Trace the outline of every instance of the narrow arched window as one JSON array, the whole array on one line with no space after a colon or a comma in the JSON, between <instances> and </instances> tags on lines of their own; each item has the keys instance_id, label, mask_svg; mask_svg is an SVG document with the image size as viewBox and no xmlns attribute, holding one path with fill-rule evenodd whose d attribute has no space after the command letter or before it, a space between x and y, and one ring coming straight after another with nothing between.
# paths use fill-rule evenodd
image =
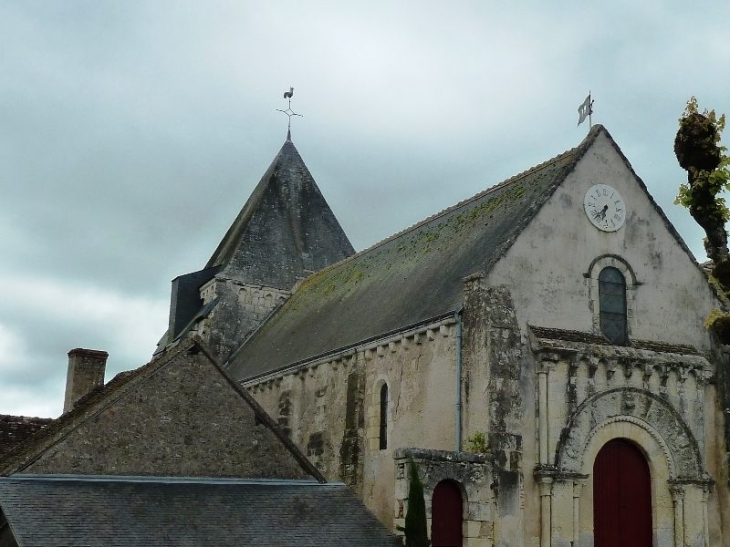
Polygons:
<instances>
[{"instance_id":1,"label":"narrow arched window","mask_svg":"<svg viewBox=\"0 0 730 547\"><path fill-rule=\"evenodd\" d=\"M383 383L380 390L379 419L379 448L382 450L387 448L387 420L388 398L388 387L386 383Z\"/></svg>"},{"instance_id":2,"label":"narrow arched window","mask_svg":"<svg viewBox=\"0 0 730 547\"><path fill-rule=\"evenodd\" d=\"M599 293L600 327L602 334L614 345L626 345L628 341L627 322L626 284L624 276L616 267L606 267L599 273Z\"/></svg>"}]
</instances>

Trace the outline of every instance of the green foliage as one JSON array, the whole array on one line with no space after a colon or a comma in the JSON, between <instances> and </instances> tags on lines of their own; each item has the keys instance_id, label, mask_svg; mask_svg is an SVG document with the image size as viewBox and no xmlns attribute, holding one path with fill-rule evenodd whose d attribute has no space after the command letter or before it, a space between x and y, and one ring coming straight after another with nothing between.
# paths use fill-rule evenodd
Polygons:
<instances>
[{"instance_id":1,"label":"green foliage","mask_svg":"<svg viewBox=\"0 0 730 547\"><path fill-rule=\"evenodd\" d=\"M726 123L726 117L723 113L718 119L715 110L708 111L706 108L701 115L707 117L712 124L715 125L718 131L718 136L715 143L720 143L720 133L724 130ZM699 108L697 98L693 96L687 101L685 109L679 119L680 127L683 123L683 122L693 114L699 114Z\"/></svg>"},{"instance_id":2,"label":"green foliage","mask_svg":"<svg viewBox=\"0 0 730 547\"><path fill-rule=\"evenodd\" d=\"M721 341L726 342L730 337L730 313L715 308L710 313L704 322L705 328L712 331L719 337Z\"/></svg>"},{"instance_id":3,"label":"green foliage","mask_svg":"<svg viewBox=\"0 0 730 547\"><path fill-rule=\"evenodd\" d=\"M428 547L430 544L428 537L426 513L423 489L423 485L420 479L417 466L412 459L409 462L409 489L407 510L405 520L405 527L401 530L405 532L406 547Z\"/></svg>"},{"instance_id":4,"label":"green foliage","mask_svg":"<svg viewBox=\"0 0 730 547\"><path fill-rule=\"evenodd\" d=\"M714 110L709 111L706 109L700 114L696 97L691 97L679 119L680 132L696 138L696 129L693 134L693 126L700 120L706 123L711 136L707 145L714 147L719 151L719 164L713 170L703 170L693 166L686 166L695 184L700 184L714 197L723 220L727 221L730 217L730 212L723 197L718 197L719 193L730 189L730 158L726 155L727 147L720 145L722 133L726 125L726 118L724 114L718 117ZM696 194L688 182L680 186L678 194L674 203L689 208L693 207L700 213L703 209L703 204L696 201Z\"/></svg>"},{"instance_id":5,"label":"green foliage","mask_svg":"<svg viewBox=\"0 0 730 547\"><path fill-rule=\"evenodd\" d=\"M481 432L476 432L467 439L469 451L473 452L477 452L481 453L488 452L489 449L485 433Z\"/></svg>"},{"instance_id":6,"label":"green foliage","mask_svg":"<svg viewBox=\"0 0 730 547\"><path fill-rule=\"evenodd\" d=\"M711 329L713 325L716 321L721 320L723 317L728 316L728 313L720 310L716 308L713 308L708 316L704 322L704 327L707 329Z\"/></svg>"}]
</instances>

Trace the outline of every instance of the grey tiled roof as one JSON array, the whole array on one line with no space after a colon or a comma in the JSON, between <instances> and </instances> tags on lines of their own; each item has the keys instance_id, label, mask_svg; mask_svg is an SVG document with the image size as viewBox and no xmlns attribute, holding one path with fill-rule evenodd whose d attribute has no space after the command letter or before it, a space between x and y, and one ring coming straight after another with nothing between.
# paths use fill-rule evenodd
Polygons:
<instances>
[{"instance_id":1,"label":"grey tiled roof","mask_svg":"<svg viewBox=\"0 0 730 547\"><path fill-rule=\"evenodd\" d=\"M298 280L354 254L353 248L291 140L287 140L220 243L205 268L221 266L223 275L250 283L290 290Z\"/></svg>"},{"instance_id":2,"label":"grey tiled roof","mask_svg":"<svg viewBox=\"0 0 730 547\"><path fill-rule=\"evenodd\" d=\"M0 415L0 456L8 452L21 443L52 422L51 418L43 418L20 416L4 415Z\"/></svg>"},{"instance_id":3,"label":"grey tiled roof","mask_svg":"<svg viewBox=\"0 0 730 547\"><path fill-rule=\"evenodd\" d=\"M135 480L110 477L16 476L0 480L0 505L19 547L41 546L130 547L154 546L196 547L283 546L361 547L398 545L395 539L343 484L321 484L311 481L181 480L159 478Z\"/></svg>"},{"instance_id":4,"label":"grey tiled roof","mask_svg":"<svg viewBox=\"0 0 730 547\"><path fill-rule=\"evenodd\" d=\"M457 309L461 306L463 279L471 274L488 272L510 247L517 237L604 129L597 124L579 146L501 183L305 280L291 298L249 340L229 361L233 377L250 378L410 325Z\"/></svg>"}]
</instances>

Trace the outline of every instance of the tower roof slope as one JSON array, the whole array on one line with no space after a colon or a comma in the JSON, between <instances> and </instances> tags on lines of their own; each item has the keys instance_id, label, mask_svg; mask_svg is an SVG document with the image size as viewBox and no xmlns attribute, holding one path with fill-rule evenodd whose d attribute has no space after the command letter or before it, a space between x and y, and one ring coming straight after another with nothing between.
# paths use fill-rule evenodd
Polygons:
<instances>
[{"instance_id":1,"label":"tower roof slope","mask_svg":"<svg viewBox=\"0 0 730 547\"><path fill-rule=\"evenodd\" d=\"M463 278L478 272L487 273L510 247L517 237L604 129L597 124L579 146L497 185L375 245L368 249L305 280L294 294L229 360L233 377L250 378L292 365L434 317L458 310L461 305Z\"/></svg>"},{"instance_id":2,"label":"tower roof slope","mask_svg":"<svg viewBox=\"0 0 730 547\"><path fill-rule=\"evenodd\" d=\"M206 265L206 268L221 266L223 275L251 283L286 289L290 289L297 281L353 254L354 249L322 194L293 143L288 138Z\"/></svg>"}]
</instances>

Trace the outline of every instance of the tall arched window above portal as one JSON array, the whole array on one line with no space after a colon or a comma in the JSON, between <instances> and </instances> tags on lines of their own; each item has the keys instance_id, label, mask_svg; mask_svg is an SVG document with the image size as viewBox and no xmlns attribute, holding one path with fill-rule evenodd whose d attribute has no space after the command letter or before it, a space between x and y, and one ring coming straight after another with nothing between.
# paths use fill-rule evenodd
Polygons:
<instances>
[{"instance_id":1,"label":"tall arched window above portal","mask_svg":"<svg viewBox=\"0 0 730 547\"><path fill-rule=\"evenodd\" d=\"M388 385L384 382L381 386L380 390L379 409L379 447L382 451L387 448L387 421L388 399Z\"/></svg>"},{"instance_id":2,"label":"tall arched window above portal","mask_svg":"<svg viewBox=\"0 0 730 547\"><path fill-rule=\"evenodd\" d=\"M599 305L600 327L602 333L613 345L626 345L628 341L627 317L626 282L622 272L614 267L607 267L602 269L599 275Z\"/></svg>"},{"instance_id":3,"label":"tall arched window above portal","mask_svg":"<svg viewBox=\"0 0 730 547\"><path fill-rule=\"evenodd\" d=\"M597 257L592 261L588 269L583 275L588 280L589 306L592 311L593 333L607 338L613 345L628 345L635 327L633 323L636 307L637 290L641 283L637 279L635 273L629 264L620 256L611 254Z\"/></svg>"}]
</instances>

